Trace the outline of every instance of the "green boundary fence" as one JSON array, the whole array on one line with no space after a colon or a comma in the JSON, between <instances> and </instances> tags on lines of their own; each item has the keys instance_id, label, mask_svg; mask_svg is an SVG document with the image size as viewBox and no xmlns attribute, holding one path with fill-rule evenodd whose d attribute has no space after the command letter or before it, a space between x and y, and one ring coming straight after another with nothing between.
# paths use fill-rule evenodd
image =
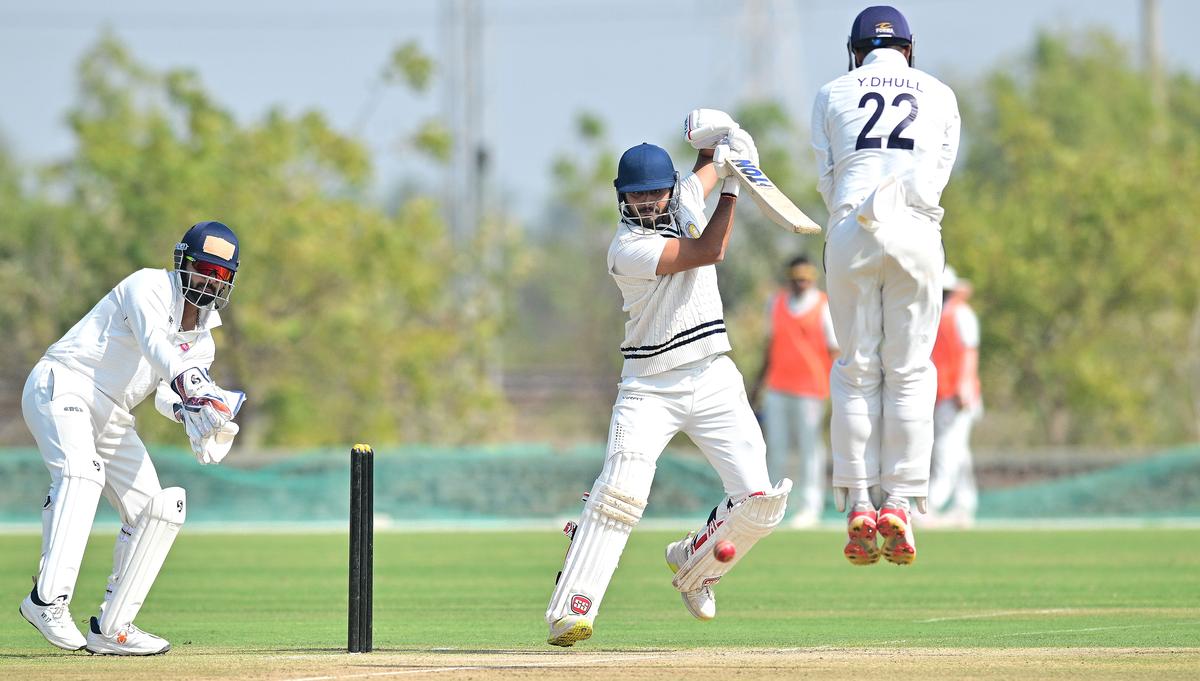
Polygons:
<instances>
[{"instance_id":1,"label":"green boundary fence","mask_svg":"<svg viewBox=\"0 0 1200 681\"><path fill-rule=\"evenodd\" d=\"M495 522L574 516L580 511L580 494L589 489L602 464L603 447L591 446L561 450L542 445L462 448L406 447L377 449L375 480L376 511L386 521L402 527L406 521ZM222 466L199 466L187 450L158 447L151 452L163 486L180 485L189 491L189 523L345 523L348 516L348 445L345 451L316 450L283 457L238 460L238 451ZM1012 488L982 490L979 511L980 519L1035 519L1200 517L1200 447L1185 447L1095 472ZM707 463L697 454L669 452L660 458L646 518L700 520L722 496L719 480ZM0 449L0 523L37 523L49 477L36 448ZM107 502L100 501L99 521L116 519ZM830 506L827 517L836 517Z\"/></svg>"}]
</instances>

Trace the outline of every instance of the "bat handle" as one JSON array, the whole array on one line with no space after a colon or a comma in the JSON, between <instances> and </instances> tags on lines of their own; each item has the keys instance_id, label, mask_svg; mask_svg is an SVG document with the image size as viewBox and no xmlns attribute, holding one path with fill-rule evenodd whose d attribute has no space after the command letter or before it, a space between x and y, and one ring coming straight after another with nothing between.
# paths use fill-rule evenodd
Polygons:
<instances>
[{"instance_id":1,"label":"bat handle","mask_svg":"<svg viewBox=\"0 0 1200 681\"><path fill-rule=\"evenodd\" d=\"M730 149L728 144L721 144L714 147L713 162L715 166L720 167L726 163L730 155Z\"/></svg>"}]
</instances>

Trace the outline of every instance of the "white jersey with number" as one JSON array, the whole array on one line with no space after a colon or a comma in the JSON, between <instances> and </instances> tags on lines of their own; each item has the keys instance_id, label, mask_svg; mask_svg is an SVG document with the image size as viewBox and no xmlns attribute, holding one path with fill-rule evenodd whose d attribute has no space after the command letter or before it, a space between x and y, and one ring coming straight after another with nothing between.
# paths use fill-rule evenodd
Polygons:
<instances>
[{"instance_id":1,"label":"white jersey with number","mask_svg":"<svg viewBox=\"0 0 1200 681\"><path fill-rule=\"evenodd\" d=\"M860 67L824 85L816 97L812 118L812 141L817 158L819 175L818 188L823 196L833 224L860 205L889 176L899 180L906 193L905 203L914 211L940 223L943 212L938 204L958 152L960 121L956 97L951 89L932 75L908 66L905 56L895 49L879 48L867 55Z\"/></svg>"},{"instance_id":2,"label":"white jersey with number","mask_svg":"<svg viewBox=\"0 0 1200 681\"><path fill-rule=\"evenodd\" d=\"M694 173L679 182L680 204L679 232L640 234L621 222L611 243L607 258L608 268L623 295L623 309L629 316L621 349L624 359L622 377L653 375L730 350L714 265L707 265L668 275L657 275L656 270L668 238L698 238L707 224L702 181Z\"/></svg>"},{"instance_id":3,"label":"white jersey with number","mask_svg":"<svg viewBox=\"0 0 1200 681\"><path fill-rule=\"evenodd\" d=\"M142 269L125 278L102 299L58 341L46 351L45 356L87 379L115 405L129 411L158 389L160 394L155 404L164 415L171 416L170 403L177 400L169 389L169 381L186 369L195 367L208 370L216 353L211 330L222 323L216 311L202 311L197 329L189 331L179 330L185 302L177 272L160 269Z\"/></svg>"}]
</instances>

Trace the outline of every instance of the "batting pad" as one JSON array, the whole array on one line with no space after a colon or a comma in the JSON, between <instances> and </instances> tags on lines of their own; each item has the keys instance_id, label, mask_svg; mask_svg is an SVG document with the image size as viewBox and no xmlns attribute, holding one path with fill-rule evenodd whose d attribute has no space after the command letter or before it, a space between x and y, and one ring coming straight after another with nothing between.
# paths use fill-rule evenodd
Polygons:
<instances>
[{"instance_id":1,"label":"batting pad","mask_svg":"<svg viewBox=\"0 0 1200 681\"><path fill-rule=\"evenodd\" d=\"M47 603L63 595L71 600L85 549L103 487L104 475L99 464L94 469L89 459L80 466L68 464L43 514L43 557L37 585L37 595Z\"/></svg>"},{"instance_id":2,"label":"batting pad","mask_svg":"<svg viewBox=\"0 0 1200 681\"><path fill-rule=\"evenodd\" d=\"M546 614L546 621L551 624L567 615L594 617L620 558L632 529L642 517L655 467L654 460L639 453L617 452L606 461L604 469L590 492Z\"/></svg>"},{"instance_id":3,"label":"batting pad","mask_svg":"<svg viewBox=\"0 0 1200 681\"><path fill-rule=\"evenodd\" d=\"M101 634L112 637L136 617L186 517L185 491L177 486L162 490L153 497L139 516L128 541L123 564L118 570L112 597L104 606L99 621Z\"/></svg>"},{"instance_id":4,"label":"batting pad","mask_svg":"<svg viewBox=\"0 0 1200 681\"><path fill-rule=\"evenodd\" d=\"M730 510L728 517L692 554L674 575L673 584L679 592L689 592L715 583L744 557L758 540L770 534L783 518L786 508L787 498L792 486L791 479L784 478L769 492L750 497ZM736 555L727 562L718 561L711 550L721 541L731 541L736 548Z\"/></svg>"}]
</instances>

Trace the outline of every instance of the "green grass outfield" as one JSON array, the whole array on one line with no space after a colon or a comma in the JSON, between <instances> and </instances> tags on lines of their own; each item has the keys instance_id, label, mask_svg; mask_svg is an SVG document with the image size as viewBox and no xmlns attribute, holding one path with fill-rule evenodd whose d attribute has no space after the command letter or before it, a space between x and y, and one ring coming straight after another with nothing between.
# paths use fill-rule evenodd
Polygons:
<instances>
[{"instance_id":1,"label":"green grass outfield","mask_svg":"<svg viewBox=\"0 0 1200 681\"><path fill-rule=\"evenodd\" d=\"M661 551L675 533L636 530L603 604L594 636L571 651L649 652L699 649L767 651L942 650L984 650L1087 649L1087 654L1039 657L1032 676L1074 675L1068 660L1102 661L1110 648L1120 677L1196 678L1200 653L1200 530L1124 529L1119 530L929 531L918 535L919 558L914 566L851 567L842 557L840 533L781 531L763 541L718 588L719 618L706 624L690 618L672 587ZM141 660L102 659L54 650L16 613L38 559L40 536L0 534L0 678L139 678L205 676L299 678L298 670L319 669L328 678L365 678L368 672L329 671L326 661L380 659L366 656L332 657L346 642L347 542L344 534L221 534L190 532L185 527L137 623L171 640L175 648L165 656ZM376 536L374 642L382 653L522 651L549 653L543 614L567 541L550 525L545 532L383 532ZM90 544L72 608L77 622L91 615L111 566L111 536L97 533ZM405 676L422 670L409 664ZM384 667L371 678L387 677Z\"/></svg>"}]
</instances>

